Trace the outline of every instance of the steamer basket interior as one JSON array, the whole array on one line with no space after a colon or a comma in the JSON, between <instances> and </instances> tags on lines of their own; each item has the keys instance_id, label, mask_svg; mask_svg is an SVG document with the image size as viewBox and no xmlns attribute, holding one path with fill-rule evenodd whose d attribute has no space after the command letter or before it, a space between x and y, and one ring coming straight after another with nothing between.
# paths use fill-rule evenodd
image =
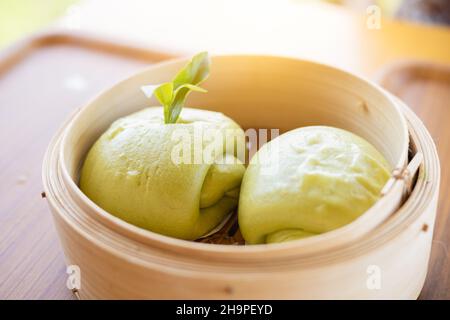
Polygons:
<instances>
[{"instance_id":1,"label":"steamer basket interior","mask_svg":"<svg viewBox=\"0 0 450 320\"><path fill-rule=\"evenodd\" d=\"M403 167L407 160L409 138L406 122L400 109L391 96L378 87L365 80L338 69L315 63L295 59L260 56L220 56L212 58L212 72L204 87L208 90L208 94L199 94L193 93L189 100L190 106L222 112L232 118L244 128L278 128L281 132L308 125L329 125L345 129L361 136L373 144L386 158L393 168ZM96 212L98 218L114 228L146 242L155 240L167 243L168 238L133 226L110 215L97 206L84 195L77 186L79 171L86 153L97 138L117 118L156 104L155 100L149 101L139 88L144 85L160 83L171 79L178 69L185 64L186 59L157 65L119 83L100 95L79 111L63 132L60 154L62 176L71 192L78 202L89 208L88 212ZM235 218L229 221L220 232L210 237L200 240L200 242L223 244L243 244ZM187 247L179 243L181 248Z\"/></svg>"}]
</instances>

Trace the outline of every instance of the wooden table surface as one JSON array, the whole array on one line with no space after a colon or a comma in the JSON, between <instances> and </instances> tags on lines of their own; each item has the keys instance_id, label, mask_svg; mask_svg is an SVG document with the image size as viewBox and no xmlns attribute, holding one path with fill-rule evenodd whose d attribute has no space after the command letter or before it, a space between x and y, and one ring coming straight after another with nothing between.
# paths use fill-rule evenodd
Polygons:
<instances>
[{"instance_id":1,"label":"wooden table surface","mask_svg":"<svg viewBox=\"0 0 450 320\"><path fill-rule=\"evenodd\" d=\"M81 46L56 42L36 51L28 48L21 59L5 61L0 58L0 142L2 148L0 166L0 299L68 299L73 298L65 286L66 276L63 257L46 204L40 197L41 190L40 173L42 157L49 140L65 118L102 89L138 69L164 57L130 50L124 60L120 48L111 47L102 53L87 46ZM402 59L424 59L432 62L450 65L450 31L444 28L428 27L383 20L381 30L367 30L365 18L330 6L318 5L311 6L281 2L279 6L255 1L242 2L218 0L214 6L205 0L193 0L189 5L179 0L158 2L158 10L148 10L136 1L128 1L127 10L123 11L123 1L108 1L109 13L98 18L105 5L104 1L87 2L79 7L86 17L76 32L117 38L144 48L154 48L174 55L191 53L206 49L214 53L245 52L290 55L328 63L371 78L387 64ZM449 171L444 169L435 238L428 278L421 298L450 298L449 275L449 239L450 222ZM421 104L413 96L408 98L415 103L414 108L424 119L434 137L439 139L438 146L441 159L450 159L448 144L448 127L443 124L448 112L440 116L434 111L421 108ZM66 29L68 18L61 19L55 30ZM427 93L427 101L432 101L434 89ZM448 102L441 102L440 110L447 110ZM208 16L197 10L199 6L208 11Z\"/></svg>"}]
</instances>

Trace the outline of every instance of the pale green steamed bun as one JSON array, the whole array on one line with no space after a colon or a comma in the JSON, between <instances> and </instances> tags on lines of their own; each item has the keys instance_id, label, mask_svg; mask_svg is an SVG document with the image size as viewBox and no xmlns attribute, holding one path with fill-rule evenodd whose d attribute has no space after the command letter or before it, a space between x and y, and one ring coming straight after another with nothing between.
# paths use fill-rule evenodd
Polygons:
<instances>
[{"instance_id":1,"label":"pale green steamed bun","mask_svg":"<svg viewBox=\"0 0 450 320\"><path fill-rule=\"evenodd\" d=\"M117 120L110 127L95 143L89 151L81 171L80 188L89 198L106 211L134 225L162 234L183 239L196 239L213 229L237 206L240 183L245 170L244 164L235 158L237 149L223 148L224 157L228 159L230 164L217 163L177 164L172 161L171 155L175 146L179 141L172 138L175 130L184 130L192 138L191 149L205 148L206 143L199 147L194 144L196 129L210 130L221 133L225 137L230 132L238 132L238 136L243 139L245 133L234 121L220 113L194 109L184 108L177 123L164 123L162 107L152 107Z\"/></svg>"},{"instance_id":2,"label":"pale green steamed bun","mask_svg":"<svg viewBox=\"0 0 450 320\"><path fill-rule=\"evenodd\" d=\"M239 223L241 232L247 244L269 243L293 240L320 234L346 225L361 215L379 199L381 190L390 176L390 166L381 154L368 142L356 135L344 130L323 126L313 126L293 130L278 137L262 147L252 159L246 171L242 182L239 205ZM278 143L278 152L275 148Z\"/></svg>"}]
</instances>

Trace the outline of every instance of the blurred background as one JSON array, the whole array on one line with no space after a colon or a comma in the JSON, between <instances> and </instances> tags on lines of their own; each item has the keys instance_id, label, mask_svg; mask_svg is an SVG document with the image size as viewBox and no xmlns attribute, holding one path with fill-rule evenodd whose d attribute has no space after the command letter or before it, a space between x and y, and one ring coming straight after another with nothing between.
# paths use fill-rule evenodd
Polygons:
<instances>
[{"instance_id":1,"label":"blurred background","mask_svg":"<svg viewBox=\"0 0 450 320\"><path fill-rule=\"evenodd\" d=\"M0 48L5 46L24 36L49 25L60 18L73 19L69 23L74 23L73 28L77 28L75 24L77 19L82 20L82 8L94 2L100 3L104 6L102 10L98 10L97 23L101 24L102 16L107 13L110 7L114 8L118 4L125 9L130 9L137 6L149 11L158 10L158 2L152 1L109 1L111 5L107 1L89 0L82 1L78 0L0 0ZM384 18L407 20L417 23L445 25L450 25L450 1L446 0L292 0L291 3L318 3L323 2L332 4L336 6L365 14L369 5L377 5L381 10ZM217 6L222 6L221 1L217 1ZM257 4L254 10L257 14L258 9ZM118 21L118 25L127 21ZM237 11L241 6L236 6ZM276 4L277 0L272 1Z\"/></svg>"},{"instance_id":2,"label":"blurred background","mask_svg":"<svg viewBox=\"0 0 450 320\"><path fill-rule=\"evenodd\" d=\"M450 19L450 1L446 0L233 0L168 0L162 1L144 0L0 0L0 50L20 39L36 32L48 30L78 33L119 42L123 44L137 46L171 55L187 55L203 50L213 53L256 53L294 56L330 64L370 77L384 64L403 59L430 59L436 62L450 63L450 44L448 40Z\"/></svg>"},{"instance_id":3,"label":"blurred background","mask_svg":"<svg viewBox=\"0 0 450 320\"><path fill-rule=\"evenodd\" d=\"M69 6L77 2L76 0L0 0L0 47L3 47L13 42L18 39L52 23L57 18L67 13Z\"/></svg>"}]
</instances>

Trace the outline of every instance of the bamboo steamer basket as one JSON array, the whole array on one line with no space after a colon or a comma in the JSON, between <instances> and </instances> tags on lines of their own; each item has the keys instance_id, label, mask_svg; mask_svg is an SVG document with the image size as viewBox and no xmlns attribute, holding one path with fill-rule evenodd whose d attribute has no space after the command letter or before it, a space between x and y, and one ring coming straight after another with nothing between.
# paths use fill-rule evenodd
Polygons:
<instances>
[{"instance_id":1,"label":"bamboo steamer basket","mask_svg":"<svg viewBox=\"0 0 450 320\"><path fill-rule=\"evenodd\" d=\"M43 181L46 195L64 251L68 265L80 266L81 286L74 292L81 299L154 299L377 299L412 299L418 297L426 277L436 210L439 185L439 164L434 144L423 124L402 102L371 82L332 67L296 59L262 56L218 56L212 58L212 74L205 84L208 94L191 94L188 105L225 113L246 128L279 128L281 132L307 125L331 125L351 131L367 139L384 155L393 168L393 175L383 190L381 199L358 219L342 228L310 238L278 244L242 246L239 240L231 241L234 245L223 244L226 237L233 239L240 232L230 232L230 222L209 241L192 242L172 238L133 226L105 212L83 194L77 186L79 171L85 155L93 143L115 119L156 103L147 99L140 90L141 86L169 81L187 60L177 60L155 65L119 83L103 93L75 113L63 126L50 143L43 164ZM379 285L374 288L370 284L373 269L377 272Z\"/></svg>"}]
</instances>

